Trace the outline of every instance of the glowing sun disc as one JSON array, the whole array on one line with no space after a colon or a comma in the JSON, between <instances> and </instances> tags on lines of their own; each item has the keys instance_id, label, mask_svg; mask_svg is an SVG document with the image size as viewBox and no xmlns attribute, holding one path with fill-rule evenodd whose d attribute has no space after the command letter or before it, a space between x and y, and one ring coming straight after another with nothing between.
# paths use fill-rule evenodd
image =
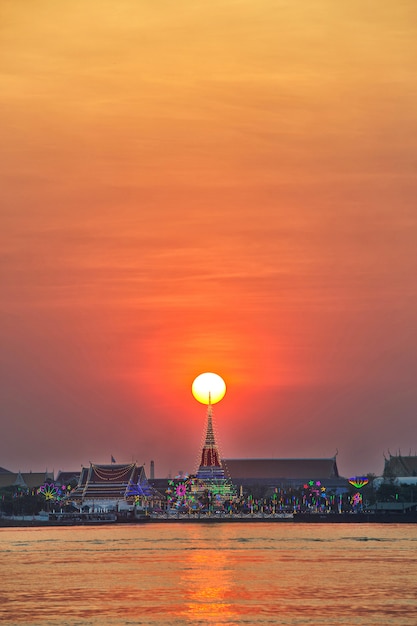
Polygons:
<instances>
[{"instance_id":1,"label":"glowing sun disc","mask_svg":"<svg viewBox=\"0 0 417 626\"><path fill-rule=\"evenodd\" d=\"M223 379L219 375L209 372L198 375L192 384L192 393L195 399L201 403L208 405L209 403L214 404L222 400L226 392L226 385Z\"/></svg>"}]
</instances>

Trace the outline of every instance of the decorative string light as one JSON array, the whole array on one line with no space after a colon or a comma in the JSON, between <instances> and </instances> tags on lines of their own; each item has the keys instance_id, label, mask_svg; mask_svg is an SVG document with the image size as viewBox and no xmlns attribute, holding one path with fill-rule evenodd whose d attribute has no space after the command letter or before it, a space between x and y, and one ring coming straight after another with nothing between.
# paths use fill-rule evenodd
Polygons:
<instances>
[{"instance_id":1,"label":"decorative string light","mask_svg":"<svg viewBox=\"0 0 417 626\"><path fill-rule=\"evenodd\" d=\"M135 463L120 467L117 471L114 467L106 468L102 466L92 465L92 468L94 472L100 479L114 482L119 480L131 472L135 467Z\"/></svg>"}]
</instances>

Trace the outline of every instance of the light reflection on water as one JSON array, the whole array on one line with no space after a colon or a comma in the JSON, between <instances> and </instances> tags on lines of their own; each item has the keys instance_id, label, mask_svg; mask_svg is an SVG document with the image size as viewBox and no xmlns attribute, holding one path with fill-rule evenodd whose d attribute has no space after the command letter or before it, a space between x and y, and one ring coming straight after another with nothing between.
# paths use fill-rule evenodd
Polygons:
<instances>
[{"instance_id":1,"label":"light reflection on water","mask_svg":"<svg viewBox=\"0 0 417 626\"><path fill-rule=\"evenodd\" d=\"M206 625L217 626L248 625L302 625L414 626L417 622L417 525L391 525L260 523L159 524L64 528L0 529L0 621L6 625L33 626Z\"/></svg>"},{"instance_id":2,"label":"light reflection on water","mask_svg":"<svg viewBox=\"0 0 417 626\"><path fill-rule=\"evenodd\" d=\"M181 577L179 583L179 591L186 600L183 608L178 616L185 623L192 623L199 622L207 624L239 624L239 608L233 595L232 590L231 568L226 546L216 544L201 550L184 552L184 558ZM189 529L193 539L198 542L202 539L198 525Z\"/></svg>"}]
</instances>

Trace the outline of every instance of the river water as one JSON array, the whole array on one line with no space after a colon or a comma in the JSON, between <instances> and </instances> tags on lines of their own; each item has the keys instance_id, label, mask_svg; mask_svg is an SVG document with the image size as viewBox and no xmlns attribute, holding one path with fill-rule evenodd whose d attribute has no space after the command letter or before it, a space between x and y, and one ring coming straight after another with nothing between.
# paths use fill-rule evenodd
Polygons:
<instances>
[{"instance_id":1,"label":"river water","mask_svg":"<svg viewBox=\"0 0 417 626\"><path fill-rule=\"evenodd\" d=\"M187 625L308 625L415 626L417 622L417 524L297 524L289 522L261 523L155 523L132 525L0 529L0 623L10 625L52 626Z\"/></svg>"}]
</instances>

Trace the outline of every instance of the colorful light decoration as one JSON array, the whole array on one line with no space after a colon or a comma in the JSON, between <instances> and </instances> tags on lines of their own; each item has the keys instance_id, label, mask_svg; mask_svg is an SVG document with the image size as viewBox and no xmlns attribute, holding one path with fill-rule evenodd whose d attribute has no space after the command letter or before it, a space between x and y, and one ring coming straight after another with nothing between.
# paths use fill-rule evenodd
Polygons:
<instances>
[{"instance_id":1,"label":"colorful light decoration","mask_svg":"<svg viewBox=\"0 0 417 626\"><path fill-rule=\"evenodd\" d=\"M365 486L369 483L369 479L366 477L353 477L348 480L349 483L357 489L359 489Z\"/></svg>"},{"instance_id":2,"label":"colorful light decoration","mask_svg":"<svg viewBox=\"0 0 417 626\"><path fill-rule=\"evenodd\" d=\"M51 483L46 482L37 489L36 493L43 496L46 501L59 501L63 499L71 490L71 485L60 485L56 483L50 482Z\"/></svg>"},{"instance_id":3,"label":"colorful light decoration","mask_svg":"<svg viewBox=\"0 0 417 626\"><path fill-rule=\"evenodd\" d=\"M148 485L139 483L135 483L133 480L129 480L126 490L125 494L126 498L132 498L136 501L137 497L143 498L152 495L151 490Z\"/></svg>"},{"instance_id":4,"label":"colorful light decoration","mask_svg":"<svg viewBox=\"0 0 417 626\"><path fill-rule=\"evenodd\" d=\"M304 484L301 499L296 496L285 502L285 506L290 506L295 510L306 507L313 510L327 511L334 505L334 496L327 493L327 489L320 480L315 481L310 479L308 482Z\"/></svg>"},{"instance_id":5,"label":"colorful light decoration","mask_svg":"<svg viewBox=\"0 0 417 626\"><path fill-rule=\"evenodd\" d=\"M281 511L328 513L361 512L364 505L364 498L361 492L349 493L346 489L341 493L336 493L330 488L325 486L319 481L306 481L303 488L274 488L274 492L264 499L257 499L250 493L244 497L242 488L238 497L236 493L225 493L222 485L216 486L215 481L211 481L189 477L185 480L182 476L171 480L166 492L171 511L178 511L189 515L201 512L206 513L222 511L226 514L239 512L247 514L256 514L260 512L268 514L275 514Z\"/></svg>"},{"instance_id":6,"label":"colorful light decoration","mask_svg":"<svg viewBox=\"0 0 417 626\"><path fill-rule=\"evenodd\" d=\"M183 483L177 486L175 490L176 494L179 498L183 498L186 496L187 490L186 485Z\"/></svg>"},{"instance_id":7,"label":"colorful light decoration","mask_svg":"<svg viewBox=\"0 0 417 626\"><path fill-rule=\"evenodd\" d=\"M181 506L185 506L189 508L195 508L198 506L197 502L196 493L199 489L195 479L190 478L187 476L168 481L168 487L166 491L170 505L178 508Z\"/></svg>"},{"instance_id":8,"label":"colorful light decoration","mask_svg":"<svg viewBox=\"0 0 417 626\"><path fill-rule=\"evenodd\" d=\"M180 476L182 477L168 481L168 487L166 490L167 499L171 507L178 508L182 507L186 509L195 511L204 507L207 503L207 499L217 507L221 506L225 500L231 499L235 495L231 486L227 481L208 481L190 476Z\"/></svg>"},{"instance_id":9,"label":"colorful light decoration","mask_svg":"<svg viewBox=\"0 0 417 626\"><path fill-rule=\"evenodd\" d=\"M354 494L351 499L351 504L356 507L360 506L362 504L363 500L362 494L358 492Z\"/></svg>"}]
</instances>

